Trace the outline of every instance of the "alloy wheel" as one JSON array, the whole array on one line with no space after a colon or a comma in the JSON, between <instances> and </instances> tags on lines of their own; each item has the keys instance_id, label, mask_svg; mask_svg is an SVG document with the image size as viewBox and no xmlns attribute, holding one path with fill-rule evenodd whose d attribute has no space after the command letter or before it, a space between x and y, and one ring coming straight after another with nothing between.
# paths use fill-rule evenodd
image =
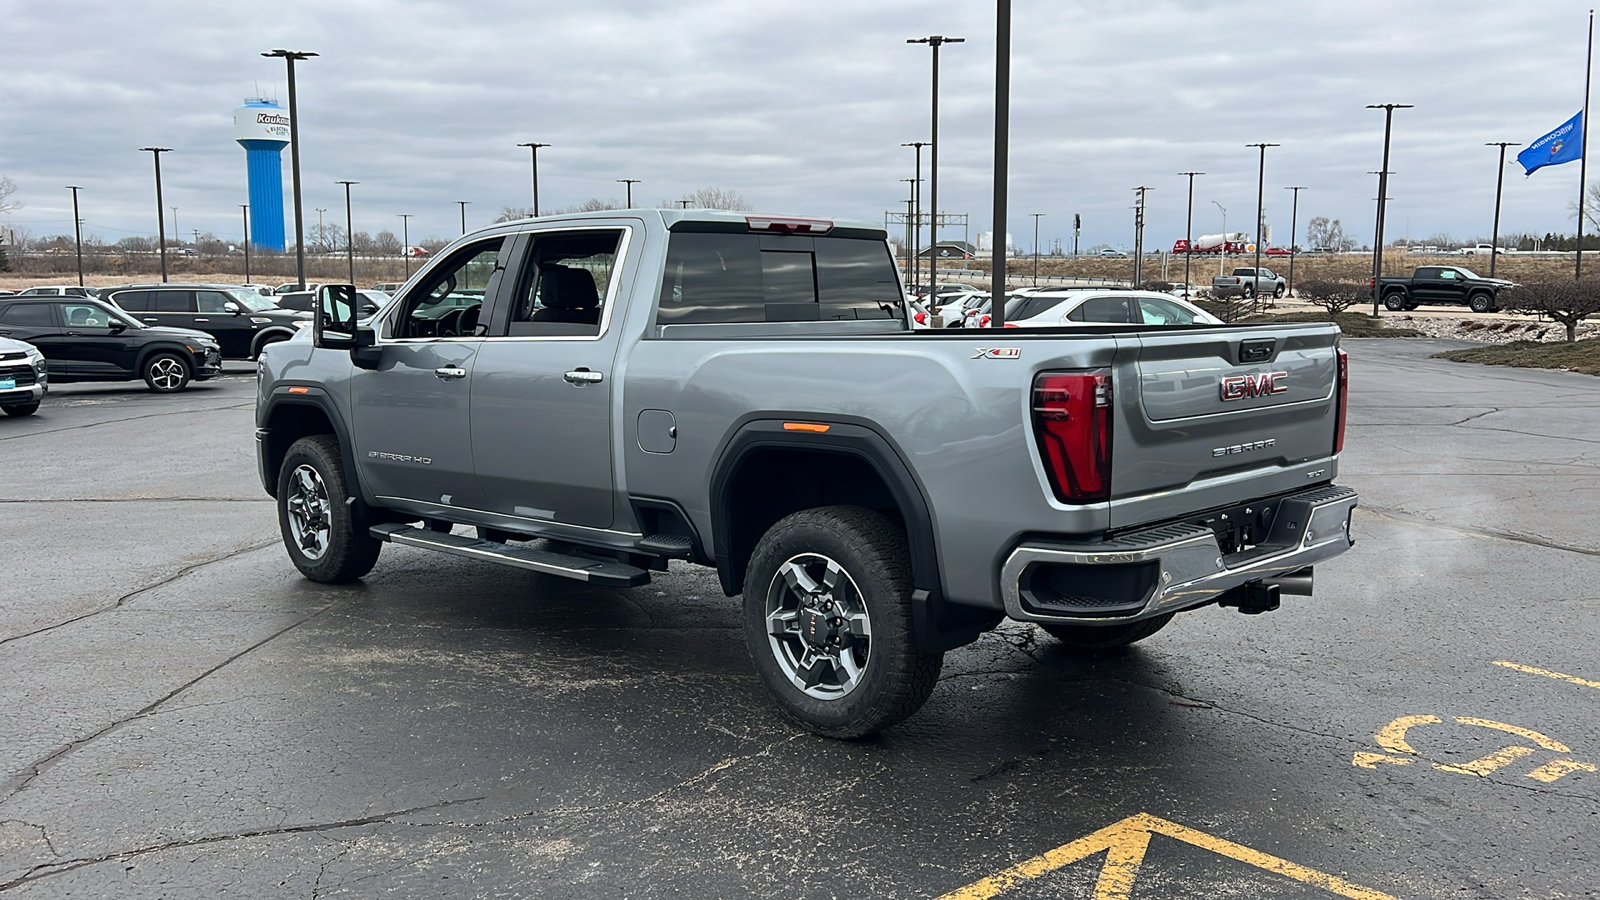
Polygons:
<instances>
[{"instance_id":1,"label":"alloy wheel","mask_svg":"<svg viewBox=\"0 0 1600 900\"><path fill-rule=\"evenodd\" d=\"M840 699L862 684L871 653L871 621L858 585L837 561L817 553L802 553L780 565L767 592L766 617L769 646L783 674L797 689L818 700Z\"/></svg>"},{"instance_id":2,"label":"alloy wheel","mask_svg":"<svg viewBox=\"0 0 1600 900\"><path fill-rule=\"evenodd\" d=\"M290 477L290 489L285 501L290 532L299 551L309 560L319 560L328 552L331 533L331 510L326 487L319 473L310 465L299 465Z\"/></svg>"}]
</instances>

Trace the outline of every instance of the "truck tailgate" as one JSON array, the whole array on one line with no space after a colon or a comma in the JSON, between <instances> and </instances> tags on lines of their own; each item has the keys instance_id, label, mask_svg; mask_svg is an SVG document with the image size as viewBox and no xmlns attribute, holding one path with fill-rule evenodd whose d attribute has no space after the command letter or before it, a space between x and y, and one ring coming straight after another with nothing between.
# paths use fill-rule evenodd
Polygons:
<instances>
[{"instance_id":1,"label":"truck tailgate","mask_svg":"<svg viewBox=\"0 0 1600 900\"><path fill-rule=\"evenodd\" d=\"M1333 455L1338 419L1338 327L1313 323L1304 325L1256 326L1201 331L1148 332L1122 339L1114 382L1118 389L1116 423L1112 444L1111 529L1161 520L1311 486L1334 477Z\"/></svg>"}]
</instances>

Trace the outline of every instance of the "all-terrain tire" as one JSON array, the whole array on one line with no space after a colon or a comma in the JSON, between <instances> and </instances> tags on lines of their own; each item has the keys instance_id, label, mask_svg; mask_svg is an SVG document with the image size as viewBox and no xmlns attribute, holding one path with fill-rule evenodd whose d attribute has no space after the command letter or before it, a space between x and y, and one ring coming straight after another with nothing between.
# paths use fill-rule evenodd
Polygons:
<instances>
[{"instance_id":1,"label":"all-terrain tire","mask_svg":"<svg viewBox=\"0 0 1600 900\"><path fill-rule=\"evenodd\" d=\"M877 512L860 507L832 506L798 511L778 521L758 542L747 569L744 596L746 642L755 668L785 715L819 735L850 740L870 735L909 718L925 703L938 681L943 653L921 651L915 644L910 603L913 581L906 537L899 527ZM820 649L843 661L847 653L856 675L848 677L844 665L819 660L801 669L806 657ZM818 626L832 630L845 645L831 650L808 641L819 634ZM826 597L826 614L804 604ZM806 688L807 675L822 672L819 681ZM796 586L827 587L826 594ZM869 632L864 642L857 636L862 626ZM793 620L783 620L793 608Z\"/></svg>"},{"instance_id":2,"label":"all-terrain tire","mask_svg":"<svg viewBox=\"0 0 1600 900\"><path fill-rule=\"evenodd\" d=\"M1082 653L1092 653L1116 650L1155 634L1169 623L1175 613L1166 614L1126 624L1103 626L1081 625L1061 623L1040 623L1040 627L1063 644L1070 650Z\"/></svg>"},{"instance_id":3,"label":"all-terrain tire","mask_svg":"<svg viewBox=\"0 0 1600 900\"><path fill-rule=\"evenodd\" d=\"M292 562L306 578L323 583L345 583L359 579L373 569L383 544L357 525L337 439L330 435L314 435L298 439L286 453L278 475L277 503L281 535Z\"/></svg>"},{"instance_id":4,"label":"all-terrain tire","mask_svg":"<svg viewBox=\"0 0 1600 900\"><path fill-rule=\"evenodd\" d=\"M1487 313L1499 311L1493 294L1481 292L1470 295L1468 302L1469 308L1476 313Z\"/></svg>"},{"instance_id":5,"label":"all-terrain tire","mask_svg":"<svg viewBox=\"0 0 1600 900\"><path fill-rule=\"evenodd\" d=\"M1405 294L1399 291L1395 291L1386 295L1383 299L1384 308L1390 311L1398 312L1408 308Z\"/></svg>"},{"instance_id":6,"label":"all-terrain tire","mask_svg":"<svg viewBox=\"0 0 1600 900\"><path fill-rule=\"evenodd\" d=\"M18 404L4 407L5 414L16 417L22 417L29 416L36 412L40 406L39 401L25 404Z\"/></svg>"}]
</instances>

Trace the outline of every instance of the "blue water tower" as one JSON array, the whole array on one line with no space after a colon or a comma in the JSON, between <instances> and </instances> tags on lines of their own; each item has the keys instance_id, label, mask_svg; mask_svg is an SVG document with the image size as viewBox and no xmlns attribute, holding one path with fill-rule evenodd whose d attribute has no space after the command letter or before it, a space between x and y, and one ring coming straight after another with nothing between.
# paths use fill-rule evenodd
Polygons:
<instances>
[{"instance_id":1,"label":"blue water tower","mask_svg":"<svg viewBox=\"0 0 1600 900\"><path fill-rule=\"evenodd\" d=\"M283 181L281 157L282 149L289 143L292 124L288 112L274 101L263 99L249 99L234 112L236 141L246 149L250 214L250 240L253 246L280 252L286 249L284 225Z\"/></svg>"}]
</instances>

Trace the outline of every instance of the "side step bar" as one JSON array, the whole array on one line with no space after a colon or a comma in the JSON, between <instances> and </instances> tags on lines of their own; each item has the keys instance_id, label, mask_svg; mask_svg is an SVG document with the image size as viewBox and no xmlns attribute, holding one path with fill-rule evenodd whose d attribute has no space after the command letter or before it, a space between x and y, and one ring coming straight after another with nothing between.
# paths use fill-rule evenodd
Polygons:
<instances>
[{"instance_id":1,"label":"side step bar","mask_svg":"<svg viewBox=\"0 0 1600 900\"><path fill-rule=\"evenodd\" d=\"M370 527L370 534L376 539L464 557L498 563L550 575L612 587L636 587L650 583L650 573L646 570L616 562L598 561L576 556L482 540L473 537L436 532L407 525L390 523Z\"/></svg>"}]
</instances>

